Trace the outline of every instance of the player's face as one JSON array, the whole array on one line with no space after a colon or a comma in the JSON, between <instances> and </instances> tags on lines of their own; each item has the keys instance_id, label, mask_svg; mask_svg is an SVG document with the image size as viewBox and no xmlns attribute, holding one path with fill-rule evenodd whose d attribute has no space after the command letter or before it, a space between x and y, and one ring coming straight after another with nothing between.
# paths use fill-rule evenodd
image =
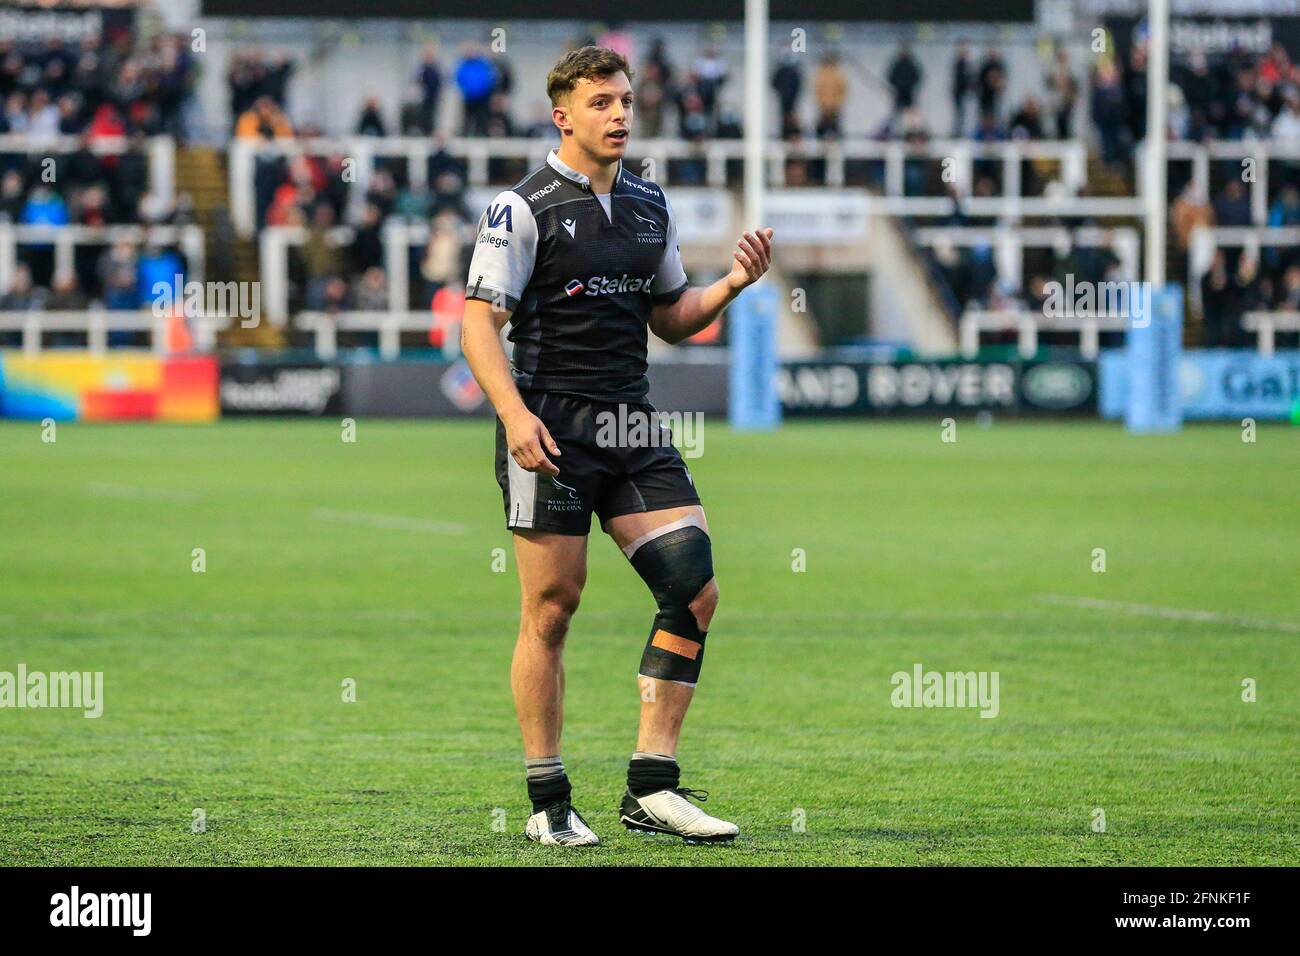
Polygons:
<instances>
[{"instance_id":1,"label":"player's face","mask_svg":"<svg viewBox=\"0 0 1300 956\"><path fill-rule=\"evenodd\" d=\"M568 115L577 145L586 153L599 161L611 163L621 159L626 151L633 115L633 95L630 83L625 73L620 71L605 78L579 80L570 96Z\"/></svg>"}]
</instances>

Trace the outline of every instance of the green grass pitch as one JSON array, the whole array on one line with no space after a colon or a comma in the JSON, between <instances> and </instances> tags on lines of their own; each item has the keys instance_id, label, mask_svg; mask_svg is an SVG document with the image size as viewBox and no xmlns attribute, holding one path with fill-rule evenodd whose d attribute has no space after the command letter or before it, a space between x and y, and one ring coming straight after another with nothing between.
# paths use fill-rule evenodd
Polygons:
<instances>
[{"instance_id":1,"label":"green grass pitch","mask_svg":"<svg viewBox=\"0 0 1300 956\"><path fill-rule=\"evenodd\" d=\"M710 790L709 808L742 825L736 845L704 848L624 832L615 816L639 705L634 673L654 610L648 592L607 537L591 537L589 582L569 639L565 755L578 806L605 842L594 851L541 849L522 838L527 801L507 673L517 620L517 585L494 474L491 423L360 421L355 444L343 443L339 422L226 422L212 426L61 425L49 444L36 423L0 423L0 670L103 671L105 712L97 721L68 710L0 709L0 864L1300 864L1300 432L1264 425L1251 445L1234 425L1192 426L1177 436L1137 439L1114 425L961 421L956 444L941 442L939 422L792 423L776 435L738 435L710 422L702 456L691 463L710 518L722 599L710 633L708 663L682 739L683 785ZM999 672L999 714L891 706L891 675L920 663L928 670ZM505 573L493 571L493 548L509 552ZM1242 701L1244 679L1256 681L1257 701ZM193 549L204 548L206 572L193 572ZM195 809L205 812L206 831L191 832ZM792 571L795 548L806 553L806 571ZM1105 549L1106 572L1093 572L1096 548ZM341 699L350 677L358 700Z\"/></svg>"}]
</instances>

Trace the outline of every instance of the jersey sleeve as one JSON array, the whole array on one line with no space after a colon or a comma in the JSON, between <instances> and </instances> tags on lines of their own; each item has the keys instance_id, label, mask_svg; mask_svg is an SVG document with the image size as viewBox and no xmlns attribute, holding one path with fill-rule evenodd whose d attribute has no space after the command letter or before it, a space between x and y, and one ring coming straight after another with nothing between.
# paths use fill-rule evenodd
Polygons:
<instances>
[{"instance_id":1,"label":"jersey sleeve","mask_svg":"<svg viewBox=\"0 0 1300 956\"><path fill-rule=\"evenodd\" d=\"M652 305L667 305L676 302L686 290L689 284L681 259L676 219L670 202L664 192L664 200L668 218L668 223L664 254L650 289Z\"/></svg>"},{"instance_id":2,"label":"jersey sleeve","mask_svg":"<svg viewBox=\"0 0 1300 956\"><path fill-rule=\"evenodd\" d=\"M514 191L506 190L499 193L480 218L475 248L471 261L466 288L466 298L492 302L503 301L506 308L513 311L517 306L534 268L538 235L536 221L526 201Z\"/></svg>"}]
</instances>

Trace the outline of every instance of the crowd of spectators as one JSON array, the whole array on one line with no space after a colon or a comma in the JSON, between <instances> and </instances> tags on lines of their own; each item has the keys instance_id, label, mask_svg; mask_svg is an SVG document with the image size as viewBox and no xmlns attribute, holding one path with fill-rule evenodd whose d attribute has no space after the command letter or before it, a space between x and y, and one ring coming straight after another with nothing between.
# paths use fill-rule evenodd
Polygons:
<instances>
[{"instance_id":1,"label":"crowd of spectators","mask_svg":"<svg viewBox=\"0 0 1300 956\"><path fill-rule=\"evenodd\" d=\"M515 82L510 59L477 43L462 44L454 63L444 63L437 47L427 46L397 104L374 95L366 98L351 128L355 134L374 136L430 136L440 129L439 110L444 87L453 87L462 104L458 135L472 137L554 137L549 106L523 118L514 102ZM732 76L731 66L716 45L705 44L685 67L674 63L664 40L656 37L641 54L621 26L600 35L578 38L574 44L596 43L626 53L635 66L637 133L644 138L671 137L695 141L719 138L740 138L744 132L734 96L726 96ZM290 62L257 52L238 56L230 70L234 135L252 138L290 137L296 134L285 113L285 85L293 70ZM836 54L827 54L817 68L813 81L817 112L813 125L818 136L840 136L841 115L847 95L847 81ZM805 132L794 105L804 83L801 63L791 60L778 65L772 78L790 134Z\"/></svg>"},{"instance_id":2,"label":"crowd of spectators","mask_svg":"<svg viewBox=\"0 0 1300 956\"><path fill-rule=\"evenodd\" d=\"M1042 315L1042 330L1051 331L1051 317L1045 308L1050 296L1050 283L1055 282L1064 287L1082 288L1084 283L1123 282L1135 277L1125 274L1112 236L1106 236L1100 246L1077 245L1065 237L1049 248L1025 247L1022 264L1023 285L1011 286L998 275L996 248L990 242L963 247L951 242L940 242L928 252L932 267L943 281L943 287L951 293L954 315L968 308L996 311L1029 311Z\"/></svg>"},{"instance_id":3,"label":"crowd of spectators","mask_svg":"<svg viewBox=\"0 0 1300 956\"><path fill-rule=\"evenodd\" d=\"M739 114L732 100L724 96L732 70L716 46L706 44L684 69L674 64L662 39L653 40L643 55L636 54L629 36L619 27L599 37L587 37L580 40L626 51L635 67L637 134L644 138L672 137L695 141L719 138L740 138L743 134ZM449 73L463 104L460 136L554 137L549 105L527 119L518 119L512 99L516 87L508 58L470 43L461 49L458 64ZM436 101L442 86L442 69L435 50L428 49L400 111L399 128L405 135L426 135L437 127ZM368 103L358 121L356 131L380 136L386 128L376 115L378 103Z\"/></svg>"},{"instance_id":4,"label":"crowd of spectators","mask_svg":"<svg viewBox=\"0 0 1300 956\"><path fill-rule=\"evenodd\" d=\"M300 227L306 230L306 243L295 247L290 259L291 306L333 312L354 308L373 310L387 306L383 228L394 217L411 224L427 224L430 228L429 250L410 264L425 278L425 283L413 283L411 302L391 304L396 309L428 307L436 293L449 282L462 282L477 220L465 203L465 164L436 146L425 168L427 187L414 186L405 163L379 159L361 197L353 197L354 178L345 174L346 157L336 151L305 151L288 157L262 157L255 165L259 220L263 225ZM458 253L454 267L445 265L447 237L455 237ZM429 265L430 258L444 264L434 269Z\"/></svg>"},{"instance_id":5,"label":"crowd of spectators","mask_svg":"<svg viewBox=\"0 0 1300 956\"><path fill-rule=\"evenodd\" d=\"M183 194L177 198L175 207L168 207L160 197L149 191L149 157L139 133L131 135L123 152L101 151L91 136L83 133L72 151L46 155L0 150L0 222L55 225L164 224L186 219L190 200Z\"/></svg>"},{"instance_id":6,"label":"crowd of spectators","mask_svg":"<svg viewBox=\"0 0 1300 956\"><path fill-rule=\"evenodd\" d=\"M159 242L150 237L143 244L124 238L106 246L76 246L73 268L54 268L52 248L41 245L30 247L19 256L9 288L0 294L0 312L82 311L92 309L133 311L150 308L157 299L156 291L160 282L173 289L177 299L180 295L176 277L187 274L188 265L182 253L172 245ZM84 334L71 332L46 332L44 346L84 346ZM112 332L109 336L109 345L139 345L137 334L129 332ZM15 347L21 343L21 333L17 331L0 332L0 342L6 347Z\"/></svg>"},{"instance_id":7,"label":"crowd of spectators","mask_svg":"<svg viewBox=\"0 0 1300 956\"><path fill-rule=\"evenodd\" d=\"M1208 270L1202 276L1188 275L1189 281L1198 282L1203 320L1201 337L1204 345L1231 347L1252 345L1255 337L1240 324L1245 313L1254 310L1300 311L1300 245L1270 245L1257 249L1236 247L1218 248ZM1213 203L1207 201L1194 183L1188 182L1170 208L1175 244L1182 257L1184 270L1193 232L1197 227L1224 226L1247 226L1252 224L1251 206L1247 188L1239 179L1229 178ZM1291 174L1285 178L1268 208L1267 226L1300 228L1300 170L1287 170Z\"/></svg>"},{"instance_id":8,"label":"crowd of spectators","mask_svg":"<svg viewBox=\"0 0 1300 956\"><path fill-rule=\"evenodd\" d=\"M1300 311L1300 262L1293 253L1266 254L1272 261L1266 269L1259 253L1251 250L1237 250L1233 256L1227 250L1219 249L1210 268L1200 280L1203 317L1202 345L1222 347L1250 347L1255 345L1255 334L1242 327L1241 320L1246 312L1254 310Z\"/></svg>"},{"instance_id":9,"label":"crowd of spectators","mask_svg":"<svg viewBox=\"0 0 1300 956\"><path fill-rule=\"evenodd\" d=\"M0 133L22 133L33 139L85 133L94 137L140 134L168 134L184 141L187 131L185 112L199 74L193 55L184 37L160 34L138 49L129 33L109 37L89 36L76 45L55 40L37 45L0 40L0 101L3 105Z\"/></svg>"},{"instance_id":10,"label":"crowd of spectators","mask_svg":"<svg viewBox=\"0 0 1300 956\"><path fill-rule=\"evenodd\" d=\"M128 239L122 239L85 257L78 256L73 269L46 269L51 277L45 283L34 277L33 263L23 258L17 263L11 287L0 298L0 311L65 310L74 311L94 307L112 310L134 310L148 307L157 299L154 290L157 283L162 282L175 289L175 276L185 274L187 264L182 254L171 246L150 240L141 245Z\"/></svg>"},{"instance_id":11,"label":"crowd of spectators","mask_svg":"<svg viewBox=\"0 0 1300 956\"><path fill-rule=\"evenodd\" d=\"M395 307L425 307L439 291L461 281L475 224L465 201L465 164L443 150L445 92L452 90L462 106L455 134L472 137L553 137L549 108L521 118L510 59L479 44L465 44L448 60L435 45L423 49L399 100L368 96L349 129L357 135L431 137L435 145L422 186L412 184L405 161L378 160L362 197L353 196L355 178L344 174L345 156L323 150L258 160L255 185L258 225L302 226L308 238L290 261L294 306L325 310L387 307L382 234L391 216L430 227L428 247L411 253L412 301ZM147 192L146 136L166 132L184 142L197 67L185 38L161 35L138 47L126 36L34 46L0 42L0 133L21 133L34 142L58 135L77 136L76 151L56 155L53 173L30 151L0 155L0 221L31 224L184 223L192 220L186 196L172 209ZM951 129L935 129L921 101L932 68L904 41L877 77L845 51L777 56L769 81L779 108L780 134L788 143L842 137L850 68L886 89L892 106L876 137L922 144L936 134L979 142L1072 138L1081 101L1081 78L1063 45L1046 53L1035 94L1009 100L1007 59L998 47L957 43L942 79L953 111ZM1169 136L1183 140L1263 138L1300 143L1300 69L1278 43L1266 53L1176 54L1171 65ZM594 43L623 51L636 67L638 135L700 141L742 137L734 70L717 46L706 42L688 57L656 37L643 46L620 24L597 36L574 37L573 44ZM154 259L178 254L153 246L133 252L121 244L107 249L78 251L76 269L56 276L49 248L23 248L21 274L0 307L86 301L140 305L141 274ZM934 249L933 264L959 307L1034 308L1045 282L1066 266L1100 282L1113 278L1119 263L1111 250L1055 250L1040 262L1028 253L1023 288L1005 289L997 279L992 250L954 246ZM1087 95L1102 157L1131 176L1133 147L1145 134L1146 46L1140 35L1093 58ZM1300 283L1300 260L1279 249L1262 254L1222 254L1201 283L1210 341L1234 342L1241 334L1235 318L1250 308L1295 303ZM296 67L288 55L251 48L233 52L227 69L232 134L238 138L311 141L323 131L291 123L287 102ZM1251 199L1241 181L1229 176L1209 197L1197 196L1190 183L1172 206L1175 236L1183 252L1194 225L1251 225ZM1300 167L1283 166L1272 178L1269 225L1300 225ZM954 194L930 162L909 158L903 174L908 195ZM971 191L978 197L1000 193L1000 163L976 161ZM813 184L825 177L824 163L796 157L786 163L787 184ZM705 165L686 162L672 170L677 183L703 182ZM1038 192L1035 167L1024 165L1025 194ZM122 138L130 147L121 154L102 149L105 140ZM951 224L974 224L957 214Z\"/></svg>"},{"instance_id":12,"label":"crowd of spectators","mask_svg":"<svg viewBox=\"0 0 1300 956\"><path fill-rule=\"evenodd\" d=\"M1268 139L1292 142L1300 141L1300 69L1281 43L1275 43L1261 55L1237 46L1224 53L1209 55L1201 48L1172 55L1170 66L1168 135L1171 139L1196 141L1215 140ZM1134 145L1145 137L1147 85L1147 43L1139 36L1124 51L1098 57L1092 85L1092 113L1104 157L1111 162L1131 160Z\"/></svg>"},{"instance_id":13,"label":"crowd of spectators","mask_svg":"<svg viewBox=\"0 0 1300 956\"><path fill-rule=\"evenodd\" d=\"M435 145L421 189L412 185L406 163L378 160L362 203L353 202L349 177L341 176L344 157L323 147L292 157L259 156L256 166L255 187L258 226L303 226L311 238L291 256L292 304L328 311L347 307L364 297L373 303L384 286L382 256L371 256L388 216L431 224L429 246L411 265L425 281L414 283L411 306L424 307L448 281L463 281L475 220L465 203L466 169L443 150L439 109L445 87L454 89L462 105L458 136L553 138L555 131L548 108L522 120L513 102L515 83L509 59L479 44L464 44L453 63L444 63L438 47L425 47L395 110L379 95L366 97L350 130L356 135L432 137ZM733 70L717 47L706 43L683 67L676 63L663 39L653 39L642 53L621 24L599 35L575 38L574 45L594 43L621 51L635 64L638 134L644 138L677 137L692 141L743 137L742 123L729 91ZM285 105L293 64L285 57L250 49L232 58L228 75L233 136L250 140L296 139L309 144L323 133L309 124L294 128ZM788 61L776 65L771 82L782 104L782 129L787 138L840 136L849 83L838 55L831 52L818 61L812 78L815 113L807 127L798 107L804 81L802 62ZM674 168L674 181L686 184L705 181L706 163L685 160ZM459 257L451 256L452 242L459 243Z\"/></svg>"},{"instance_id":14,"label":"crowd of spectators","mask_svg":"<svg viewBox=\"0 0 1300 956\"><path fill-rule=\"evenodd\" d=\"M1255 336L1240 325L1244 313L1254 310L1294 310L1300 307L1300 255L1290 246L1265 246L1258 250L1230 247L1217 250L1209 270L1202 275L1191 274L1189 252L1196 227L1300 227L1300 161L1275 157L1267 169L1264 221L1256 222L1251 191L1239 159L1211 163L1208 196L1191 177L1190 170L1171 166L1171 227L1177 258L1170 264L1190 283L1199 283L1201 320L1200 341L1207 346L1253 346ZM1262 140L1300 146L1300 70L1281 43L1274 43L1263 55L1238 48L1210 57L1200 50L1174 58L1171 67L1169 138L1177 140ZM1141 73L1145 64L1145 48L1138 42L1118 68Z\"/></svg>"},{"instance_id":15,"label":"crowd of spectators","mask_svg":"<svg viewBox=\"0 0 1300 956\"><path fill-rule=\"evenodd\" d=\"M1055 45L1043 70L1039 95L1029 95L1013 103L1007 100L1008 69L1004 55L996 45L989 45L977 59L968 41L957 43L951 64L948 90L953 120L948 136L992 143L1012 139L1071 139L1074 133L1080 85L1066 47ZM937 132L926 118L919 99L925 79L925 68L908 42L899 46L883 77L893 101L889 117L876 134L882 139L905 139L928 138Z\"/></svg>"},{"instance_id":16,"label":"crowd of spectators","mask_svg":"<svg viewBox=\"0 0 1300 956\"><path fill-rule=\"evenodd\" d=\"M159 34L141 46L124 33L87 38L75 44L55 40L38 44L0 41L0 135L21 137L21 143L0 149L0 223L37 226L139 224L144 226L191 223L193 210L188 196L180 195L173 206L149 191L147 137L164 133L184 142L187 134L186 113L197 77L196 64L184 37ZM95 304L114 309L147 306L153 278L184 260L174 248L150 241L141 246L125 241L112 246L76 246L73 268L56 270L52 245L38 241L19 245L19 263L11 287L0 296L0 310L77 309ZM75 137L72 151L47 151L40 147L60 137Z\"/></svg>"},{"instance_id":17,"label":"crowd of spectators","mask_svg":"<svg viewBox=\"0 0 1300 956\"><path fill-rule=\"evenodd\" d=\"M428 247L411 263L424 282L414 283L410 306L425 307L446 284L462 281L472 243L475 216L465 205L466 170L463 162L444 152L438 111L445 85L453 85L462 103L459 136L552 138L556 133L548 111L520 121L513 106L514 80L509 59L478 44L464 44L454 64L445 65L436 46L424 49L394 117L380 96L366 97L351 130L355 135L432 137L435 145L421 187L413 186L406 163L378 159L362 202L352 202L350 177L341 176L344 156L324 150L290 157L258 157L255 182L258 224L301 226L308 230L308 242L296 251L291 268L292 301L311 309L338 310L364 300L373 305L386 287L380 236L389 216L430 225ZM636 57L631 36L619 25L600 36L580 38L577 43L597 43L622 51L636 62L637 128L643 137L676 136L693 140L744 135L736 110L723 97L731 71L715 46L705 46L686 69L676 67L662 39L652 42L643 57ZM285 110L286 83L293 64L258 52L239 57L232 65L230 79L234 136L250 139L315 139L321 130L308 126L294 130ZM678 180L704 179L702 163L678 171ZM823 121L838 130L838 112Z\"/></svg>"},{"instance_id":18,"label":"crowd of spectators","mask_svg":"<svg viewBox=\"0 0 1300 956\"><path fill-rule=\"evenodd\" d=\"M1240 326L1243 313L1253 310L1288 310L1300 307L1300 255L1285 246L1264 246L1261 251L1221 248L1204 276L1188 274L1190 238L1196 226L1300 226L1300 163L1275 157L1268 168L1267 222L1255 222L1249 184L1242 176L1238 160L1212 165L1212 193L1201 195L1187 168L1171 165L1171 235L1174 252L1170 270L1199 286L1200 314L1190 315L1196 339L1209 347L1253 345L1255 336ZM1262 55L1237 48L1213 56L1199 50L1175 54L1170 65L1168 136L1171 140L1259 140L1300 144L1300 69L1282 44L1276 42ZM990 47L977 65L966 43L957 48L952 74L953 134L980 141L1071 137L1080 87L1064 48L1055 49L1043 78L1042 96L1027 96L1012 110L1003 110L1006 68L996 49ZM925 253L955 315L967 308L1040 311L1045 282L1072 272L1076 283L1125 280L1113 250L1026 251L1022 286L1011 289L998 279L992 247L940 246ZM1117 48L1111 35L1092 65L1089 106L1102 160L1134 187L1134 147L1146 136L1147 46L1141 33ZM888 66L887 78L893 93L893 110L883 135L921 142L931 135L916 106L925 69L905 43ZM909 161L905 173L907 194L940 194L943 190L929 167ZM973 195L995 195L996 170L976 164ZM1025 195L1038 191L1034 166L1026 163ZM939 224L977 224L958 214Z\"/></svg>"}]
</instances>

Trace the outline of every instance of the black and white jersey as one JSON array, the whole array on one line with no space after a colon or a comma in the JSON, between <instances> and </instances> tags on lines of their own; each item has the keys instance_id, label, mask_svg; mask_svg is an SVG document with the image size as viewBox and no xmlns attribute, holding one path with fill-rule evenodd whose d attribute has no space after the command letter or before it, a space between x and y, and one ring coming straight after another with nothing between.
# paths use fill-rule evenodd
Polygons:
<instances>
[{"instance_id":1,"label":"black and white jersey","mask_svg":"<svg viewBox=\"0 0 1300 956\"><path fill-rule=\"evenodd\" d=\"M513 344L513 374L520 391L561 392L601 401L636 402L647 397L647 325L653 305L674 303L687 288L671 206L661 188L620 168L608 195L593 194L588 177L567 166L553 149L543 164L510 189L500 192L481 218L466 289L467 298L486 300L513 312L508 338Z\"/></svg>"}]
</instances>

